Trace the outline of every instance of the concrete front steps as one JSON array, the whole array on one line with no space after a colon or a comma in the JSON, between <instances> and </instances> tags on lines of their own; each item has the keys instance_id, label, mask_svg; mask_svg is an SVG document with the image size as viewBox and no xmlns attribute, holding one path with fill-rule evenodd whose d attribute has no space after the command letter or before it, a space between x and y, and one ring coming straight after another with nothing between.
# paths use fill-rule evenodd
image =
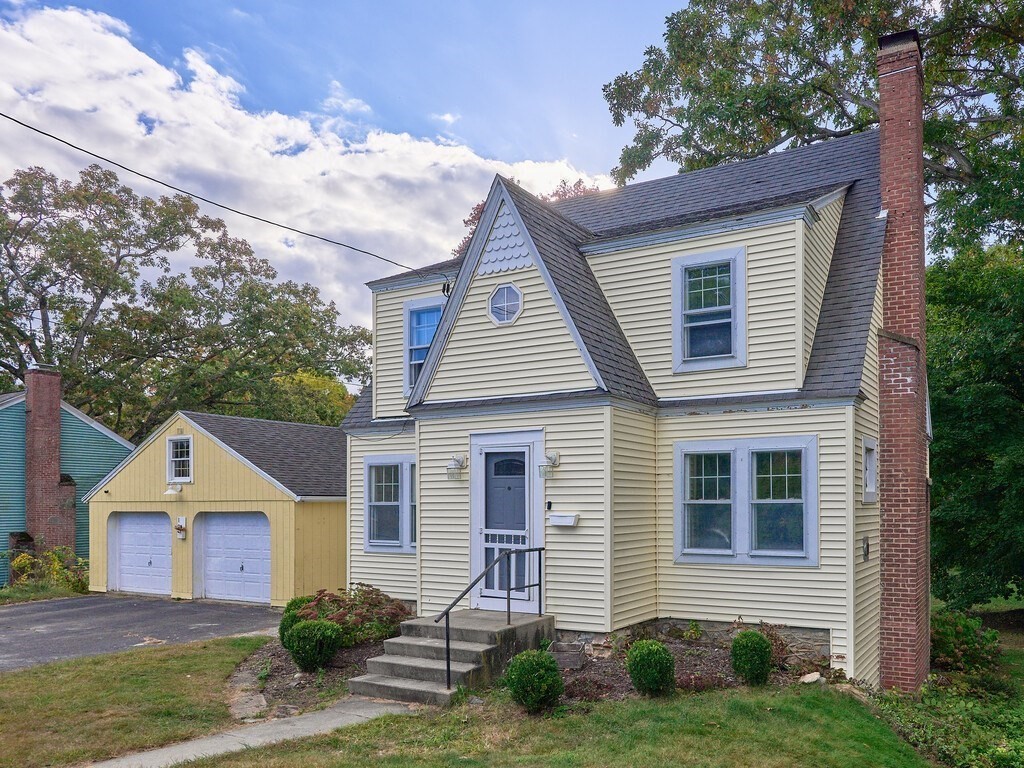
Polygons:
<instances>
[{"instance_id":1,"label":"concrete front steps","mask_svg":"<svg viewBox=\"0 0 1024 768\"><path fill-rule=\"evenodd\" d=\"M409 702L448 705L459 686L470 689L482 687L501 676L508 660L519 651L539 647L543 639L554 639L554 617L513 612L511 625L506 624L506 613L480 610L462 610L450 614L452 691L446 688L444 622L435 623L432 616L403 622L400 636L385 641L385 655L367 660L367 674L347 681L352 694Z\"/></svg>"}]
</instances>

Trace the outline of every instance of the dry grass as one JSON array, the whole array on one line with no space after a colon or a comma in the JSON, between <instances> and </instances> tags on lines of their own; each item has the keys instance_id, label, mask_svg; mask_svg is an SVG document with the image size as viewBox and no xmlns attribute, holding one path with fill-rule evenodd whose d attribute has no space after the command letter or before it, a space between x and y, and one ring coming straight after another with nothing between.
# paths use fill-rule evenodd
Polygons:
<instances>
[{"instance_id":1,"label":"dry grass","mask_svg":"<svg viewBox=\"0 0 1024 768\"><path fill-rule=\"evenodd\" d=\"M144 648L123 653L59 662L0 675L0 766L15 768L72 764L92 760L98 760L207 734L233 724L228 710L226 682L238 663L265 642L266 638L247 637L205 641L183 645Z\"/></svg>"}]
</instances>

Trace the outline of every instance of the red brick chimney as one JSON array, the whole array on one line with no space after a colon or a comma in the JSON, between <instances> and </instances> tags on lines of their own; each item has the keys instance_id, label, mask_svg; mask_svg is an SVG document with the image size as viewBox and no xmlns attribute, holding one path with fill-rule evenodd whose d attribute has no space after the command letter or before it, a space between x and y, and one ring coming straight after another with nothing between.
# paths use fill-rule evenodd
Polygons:
<instances>
[{"instance_id":1,"label":"red brick chimney","mask_svg":"<svg viewBox=\"0 0 1024 768\"><path fill-rule=\"evenodd\" d=\"M28 370L25 375L26 397L25 482L26 528L35 541L36 549L48 549L58 546L74 547L75 527L74 483L68 477L62 482L60 463L61 426L60 407L62 390L60 372L47 366Z\"/></svg>"},{"instance_id":2,"label":"red brick chimney","mask_svg":"<svg viewBox=\"0 0 1024 768\"><path fill-rule=\"evenodd\" d=\"M880 377L880 483L881 517L880 548L881 584L881 683L883 688L916 689L924 682L929 670L929 591L930 587L928 457L925 350L925 278L922 63L917 30L910 30L880 37L878 57L882 206L888 213L882 263L883 326L879 333Z\"/></svg>"}]
</instances>

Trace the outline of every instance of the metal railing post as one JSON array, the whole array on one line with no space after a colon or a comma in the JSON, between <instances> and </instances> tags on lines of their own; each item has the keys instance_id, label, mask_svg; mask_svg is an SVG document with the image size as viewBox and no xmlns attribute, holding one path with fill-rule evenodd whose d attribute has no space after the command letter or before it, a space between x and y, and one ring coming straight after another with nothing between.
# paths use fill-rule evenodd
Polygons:
<instances>
[{"instance_id":1,"label":"metal railing post","mask_svg":"<svg viewBox=\"0 0 1024 768\"><path fill-rule=\"evenodd\" d=\"M543 549L541 549L537 552L538 558L538 616L544 615L543 614Z\"/></svg>"},{"instance_id":2,"label":"metal railing post","mask_svg":"<svg viewBox=\"0 0 1024 768\"><path fill-rule=\"evenodd\" d=\"M446 688L451 691L451 664L450 641L450 623L449 614L445 613L445 643L446 651L445 655L446 661Z\"/></svg>"}]
</instances>

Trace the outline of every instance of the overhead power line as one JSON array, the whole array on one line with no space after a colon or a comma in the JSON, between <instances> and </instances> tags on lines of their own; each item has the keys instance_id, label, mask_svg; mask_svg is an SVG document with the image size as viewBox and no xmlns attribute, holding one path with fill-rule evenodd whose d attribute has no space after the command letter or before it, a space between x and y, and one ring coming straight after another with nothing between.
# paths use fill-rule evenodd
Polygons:
<instances>
[{"instance_id":1,"label":"overhead power line","mask_svg":"<svg viewBox=\"0 0 1024 768\"><path fill-rule=\"evenodd\" d=\"M139 171L97 153L91 151L3 112L0 112L0 116L14 123L75 150L145 179L197 200L237 215L297 234L354 251L407 270L420 274L418 269L353 245L300 229L231 207Z\"/></svg>"}]
</instances>

